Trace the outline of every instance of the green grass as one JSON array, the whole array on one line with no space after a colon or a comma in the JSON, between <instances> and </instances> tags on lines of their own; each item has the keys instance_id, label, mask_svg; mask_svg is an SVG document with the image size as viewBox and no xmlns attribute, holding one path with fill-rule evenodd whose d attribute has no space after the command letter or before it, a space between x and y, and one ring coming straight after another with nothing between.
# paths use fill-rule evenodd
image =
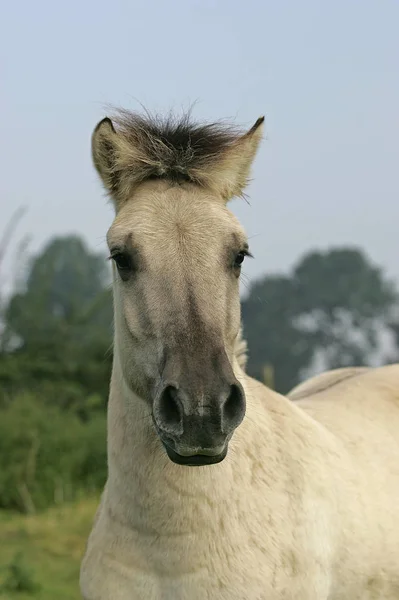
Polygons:
<instances>
[{"instance_id":1,"label":"green grass","mask_svg":"<svg viewBox=\"0 0 399 600\"><path fill-rule=\"evenodd\" d=\"M0 511L0 600L81 600L78 583L80 563L98 502L96 498L50 510L42 514L31 516L21 516ZM29 588L32 582L35 591L11 591L3 589L5 582L10 580L12 573L10 565L16 562L17 579L21 581L21 587Z\"/></svg>"}]
</instances>

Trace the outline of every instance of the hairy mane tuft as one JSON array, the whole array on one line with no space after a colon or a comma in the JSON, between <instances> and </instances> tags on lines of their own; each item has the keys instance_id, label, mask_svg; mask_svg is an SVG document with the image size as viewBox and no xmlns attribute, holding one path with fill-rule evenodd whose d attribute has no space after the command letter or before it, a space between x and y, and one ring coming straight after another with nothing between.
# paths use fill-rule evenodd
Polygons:
<instances>
[{"instance_id":1,"label":"hairy mane tuft","mask_svg":"<svg viewBox=\"0 0 399 600\"><path fill-rule=\"evenodd\" d=\"M138 114L124 109L118 109L111 118L103 119L97 126L92 137L92 149L94 163L106 187L119 205L131 197L135 187L146 180L165 179L174 182L188 182L211 189L226 200L235 195L240 195L246 185L250 166L260 140L263 118L258 119L254 126L247 132L243 132L231 124L220 122L198 124L192 121L189 112L179 118L171 114L165 117Z\"/></svg>"},{"instance_id":2,"label":"hairy mane tuft","mask_svg":"<svg viewBox=\"0 0 399 600\"><path fill-rule=\"evenodd\" d=\"M242 132L232 125L221 122L198 124L192 121L190 113L186 113L180 118L171 113L167 117L143 115L120 108L111 119L117 132L124 137L127 143L141 152L141 159L136 168L135 177L137 181L159 178L170 179L176 181L190 181L197 184L203 185L202 174L207 178L209 166L238 140Z\"/></svg>"}]
</instances>

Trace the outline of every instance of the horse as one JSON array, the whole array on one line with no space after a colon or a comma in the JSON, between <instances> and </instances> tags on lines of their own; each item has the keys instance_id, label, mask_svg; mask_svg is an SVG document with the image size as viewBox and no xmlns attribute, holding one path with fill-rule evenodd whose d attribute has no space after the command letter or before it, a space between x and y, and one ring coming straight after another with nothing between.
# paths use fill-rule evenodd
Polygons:
<instances>
[{"instance_id":1,"label":"horse","mask_svg":"<svg viewBox=\"0 0 399 600\"><path fill-rule=\"evenodd\" d=\"M227 206L232 197L243 196L262 136L263 116L248 131L223 122L196 123L190 115L161 117L121 110L99 122L92 135L92 156L95 168L115 208L115 217L107 233L113 276L114 320L114 351L107 419L108 476L81 564L80 587L84 600L399 600L399 365L332 370L302 383L285 397L246 374L246 345L241 330L239 282L242 264L251 254L245 231Z\"/></svg>"}]
</instances>

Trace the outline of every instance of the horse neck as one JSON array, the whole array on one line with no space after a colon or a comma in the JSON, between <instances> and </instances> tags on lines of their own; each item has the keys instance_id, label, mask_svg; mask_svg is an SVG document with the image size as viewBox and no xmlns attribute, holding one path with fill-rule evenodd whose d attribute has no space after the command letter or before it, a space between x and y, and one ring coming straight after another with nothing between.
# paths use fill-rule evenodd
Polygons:
<instances>
[{"instance_id":1,"label":"horse neck","mask_svg":"<svg viewBox=\"0 0 399 600\"><path fill-rule=\"evenodd\" d=\"M110 510L119 521L136 528L140 528L157 523L158 530L171 525L170 515L173 515L175 529L186 519L185 511L195 511L197 523L201 525L201 513L205 521L210 518L203 506L211 505L225 511L240 487L240 478L247 472L252 441L265 436L270 425L266 411L256 399L256 394L252 393L253 381L247 379L240 367L236 365L240 380L247 389L247 415L231 440L228 456L222 463L210 467L196 468L177 466L169 460L153 428L150 411L146 403L129 389L123 378L118 361L115 356L112 376L108 412L108 463L109 473L106 496ZM168 526L164 520L168 516ZM182 502L183 497L188 502Z\"/></svg>"}]
</instances>

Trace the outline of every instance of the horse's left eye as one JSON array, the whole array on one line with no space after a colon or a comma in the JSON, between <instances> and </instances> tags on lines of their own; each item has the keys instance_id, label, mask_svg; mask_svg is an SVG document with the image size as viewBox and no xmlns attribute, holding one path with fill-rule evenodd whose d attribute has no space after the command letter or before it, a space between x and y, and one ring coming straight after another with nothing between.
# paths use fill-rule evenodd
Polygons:
<instances>
[{"instance_id":1,"label":"horse's left eye","mask_svg":"<svg viewBox=\"0 0 399 600\"><path fill-rule=\"evenodd\" d=\"M245 258L246 254L245 252L239 252L236 256L235 258L234 265L235 268L240 268Z\"/></svg>"}]
</instances>

